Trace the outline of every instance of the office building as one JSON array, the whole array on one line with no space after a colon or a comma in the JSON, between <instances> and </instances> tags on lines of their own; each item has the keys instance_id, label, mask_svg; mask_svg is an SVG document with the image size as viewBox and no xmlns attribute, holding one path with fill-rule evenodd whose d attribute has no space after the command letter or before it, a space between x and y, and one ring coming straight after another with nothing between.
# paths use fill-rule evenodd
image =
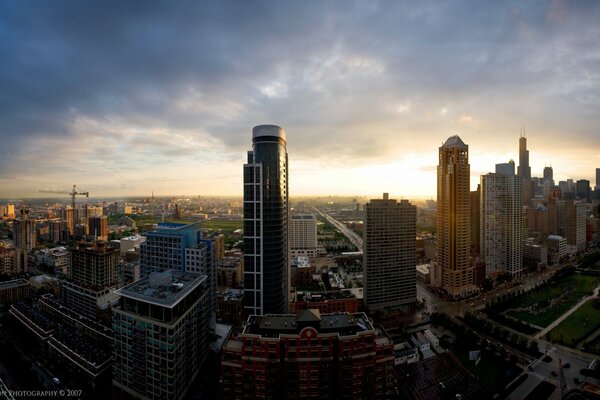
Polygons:
<instances>
[{"instance_id":1,"label":"office building","mask_svg":"<svg viewBox=\"0 0 600 400\"><path fill-rule=\"evenodd\" d=\"M523 197L523 205L527 205L529 201L535 194L532 190L531 179L531 169L529 165L529 152L527 149L527 141L523 131L519 140L519 162L518 171L517 175L522 177Z\"/></svg>"},{"instance_id":2,"label":"office building","mask_svg":"<svg viewBox=\"0 0 600 400\"><path fill-rule=\"evenodd\" d=\"M584 251L586 247L586 224L587 205L577 201L570 200L565 202L564 212L565 236L567 243L567 251L569 254L573 254Z\"/></svg>"},{"instance_id":3,"label":"office building","mask_svg":"<svg viewBox=\"0 0 600 400\"><path fill-rule=\"evenodd\" d=\"M101 215L88 216L88 229L89 233L93 238L94 240L107 241L108 239L108 217Z\"/></svg>"},{"instance_id":4,"label":"office building","mask_svg":"<svg viewBox=\"0 0 600 400\"><path fill-rule=\"evenodd\" d=\"M290 256L300 256L317 257L317 221L314 215L310 214L302 214L300 215L290 215L290 222L289 236L290 246Z\"/></svg>"},{"instance_id":5,"label":"office building","mask_svg":"<svg viewBox=\"0 0 600 400\"><path fill-rule=\"evenodd\" d=\"M371 398L376 399L389 399L395 397L394 368L395 355L391 339L379 330L374 328L369 318L363 313L346 313L322 314L317 310L306 310L294 315L280 315L250 316L240 336L236 338L230 338L224 346L222 361L222 399L248 399L252 398L285 399L326 399L347 400Z\"/></svg>"},{"instance_id":6,"label":"office building","mask_svg":"<svg viewBox=\"0 0 600 400\"><path fill-rule=\"evenodd\" d=\"M412 205L406 200L397 201L389 198L388 193L383 193L383 199L373 199L364 206L365 217L363 231L363 284L364 302L370 311L389 309L395 309L416 303L416 206Z\"/></svg>"},{"instance_id":7,"label":"office building","mask_svg":"<svg viewBox=\"0 0 600 400\"><path fill-rule=\"evenodd\" d=\"M120 239L120 253L123 257L127 252L132 251L139 250L142 243L145 242L146 238L145 236L137 235L126 237Z\"/></svg>"},{"instance_id":8,"label":"office building","mask_svg":"<svg viewBox=\"0 0 600 400\"><path fill-rule=\"evenodd\" d=\"M468 146L457 136L451 136L439 150L439 164L437 168L437 222L436 259L431 279L433 284L442 288L451 298L459 298L468 296L478 291L475 283L474 269L470 262L470 209L469 205L470 183L470 168L468 156Z\"/></svg>"},{"instance_id":9,"label":"office building","mask_svg":"<svg viewBox=\"0 0 600 400\"><path fill-rule=\"evenodd\" d=\"M25 298L29 296L31 292L31 288L28 282L24 279L19 278L7 281L0 282L0 306L16 302ZM0 255L1 258L1 252Z\"/></svg>"},{"instance_id":10,"label":"office building","mask_svg":"<svg viewBox=\"0 0 600 400\"><path fill-rule=\"evenodd\" d=\"M225 254L225 235L223 234L218 234L209 238L213 243L214 257L214 261L217 262L224 258Z\"/></svg>"},{"instance_id":11,"label":"office building","mask_svg":"<svg viewBox=\"0 0 600 400\"><path fill-rule=\"evenodd\" d=\"M515 175L515 162L511 159L508 163L504 163L496 164L495 169L496 173L498 173L504 175Z\"/></svg>"},{"instance_id":12,"label":"office building","mask_svg":"<svg viewBox=\"0 0 600 400\"><path fill-rule=\"evenodd\" d=\"M543 179L544 185L547 181L548 182L550 187L554 187L553 170L551 166L545 166L543 172Z\"/></svg>"},{"instance_id":13,"label":"office building","mask_svg":"<svg viewBox=\"0 0 600 400\"><path fill-rule=\"evenodd\" d=\"M70 234L68 229L67 224L64 220L59 219L56 219L48 221L48 228L49 240L56 243L68 240Z\"/></svg>"},{"instance_id":14,"label":"office building","mask_svg":"<svg viewBox=\"0 0 600 400\"><path fill-rule=\"evenodd\" d=\"M502 273L507 273L514 277L520 276L523 271L523 230L522 207L522 177L514 175L505 175L498 173L491 173L481 176L481 199L480 216L481 254L486 266L486 277L495 277Z\"/></svg>"},{"instance_id":15,"label":"office building","mask_svg":"<svg viewBox=\"0 0 600 400\"><path fill-rule=\"evenodd\" d=\"M13 239L16 251L17 259L17 272L19 273L28 271L28 255L35 247L37 243L35 224L35 220L28 218L29 210L25 209L20 209L20 217L13 222Z\"/></svg>"},{"instance_id":16,"label":"office building","mask_svg":"<svg viewBox=\"0 0 600 400\"><path fill-rule=\"evenodd\" d=\"M531 240L526 240L523 246L523 265L529 269L534 271L546 268L548 265L548 247L546 246L535 243L535 241Z\"/></svg>"},{"instance_id":17,"label":"office building","mask_svg":"<svg viewBox=\"0 0 600 400\"><path fill-rule=\"evenodd\" d=\"M273 125L261 125L253 128L253 150L248 152L247 164L244 165L244 288L245 314L285 313L287 309L289 287L288 228L289 211L288 196L288 157L286 147L286 134L284 129Z\"/></svg>"},{"instance_id":18,"label":"office building","mask_svg":"<svg viewBox=\"0 0 600 400\"><path fill-rule=\"evenodd\" d=\"M67 228L69 231L69 235L71 236L75 234L75 227L78 222L76 221L77 219L76 210L70 206L68 206L60 209L60 218L66 222Z\"/></svg>"},{"instance_id":19,"label":"office building","mask_svg":"<svg viewBox=\"0 0 600 400\"><path fill-rule=\"evenodd\" d=\"M70 250L71 261L67 280L61 282L60 291L60 299L63 304L78 313L92 319L99 317L107 318L110 307L116 303L118 297L115 293L120 281L119 260L119 251L117 247L105 242L97 242L93 243L80 243Z\"/></svg>"},{"instance_id":20,"label":"office building","mask_svg":"<svg viewBox=\"0 0 600 400\"><path fill-rule=\"evenodd\" d=\"M155 272L119 290L120 299L118 306L112 309L112 323L114 332L113 365L113 374L114 398L168 399L184 399L208 355L208 349L210 310L210 293L206 276L169 269L161 273Z\"/></svg>"},{"instance_id":21,"label":"office building","mask_svg":"<svg viewBox=\"0 0 600 400\"><path fill-rule=\"evenodd\" d=\"M588 180L582 179L584 180L578 180L576 183L576 194L579 199L585 202L590 202L591 200L591 194L590 181Z\"/></svg>"}]
</instances>

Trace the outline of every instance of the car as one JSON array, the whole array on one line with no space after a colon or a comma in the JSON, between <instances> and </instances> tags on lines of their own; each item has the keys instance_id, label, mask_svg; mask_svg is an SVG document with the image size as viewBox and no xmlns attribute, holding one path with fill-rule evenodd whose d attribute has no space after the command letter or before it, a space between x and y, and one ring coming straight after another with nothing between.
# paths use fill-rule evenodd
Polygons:
<instances>
[{"instance_id":1,"label":"car","mask_svg":"<svg viewBox=\"0 0 600 400\"><path fill-rule=\"evenodd\" d=\"M60 379L56 377L53 377L52 379L53 383L58 384L56 385L60 384Z\"/></svg>"},{"instance_id":2,"label":"car","mask_svg":"<svg viewBox=\"0 0 600 400\"><path fill-rule=\"evenodd\" d=\"M558 377L558 373L555 371L551 371L551 376L554 377Z\"/></svg>"},{"instance_id":3,"label":"car","mask_svg":"<svg viewBox=\"0 0 600 400\"><path fill-rule=\"evenodd\" d=\"M563 365L564 366L562 367L567 369L571 367L570 363L566 363Z\"/></svg>"}]
</instances>

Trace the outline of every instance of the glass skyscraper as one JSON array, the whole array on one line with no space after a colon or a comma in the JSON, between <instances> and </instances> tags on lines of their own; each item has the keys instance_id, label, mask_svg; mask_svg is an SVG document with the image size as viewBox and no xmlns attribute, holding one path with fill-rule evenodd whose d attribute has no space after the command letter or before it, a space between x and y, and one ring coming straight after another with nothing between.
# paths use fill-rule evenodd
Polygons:
<instances>
[{"instance_id":1,"label":"glass skyscraper","mask_svg":"<svg viewBox=\"0 0 600 400\"><path fill-rule=\"evenodd\" d=\"M244 308L245 314L287 313L289 279L288 270L288 161L285 129L272 125L261 125L253 128L253 150L248 152L248 160L244 167Z\"/></svg>"}]
</instances>

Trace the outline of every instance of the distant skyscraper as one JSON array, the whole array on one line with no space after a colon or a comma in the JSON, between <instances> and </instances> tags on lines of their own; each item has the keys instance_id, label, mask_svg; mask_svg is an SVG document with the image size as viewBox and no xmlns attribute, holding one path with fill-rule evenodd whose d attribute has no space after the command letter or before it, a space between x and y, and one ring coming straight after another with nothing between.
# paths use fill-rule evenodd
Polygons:
<instances>
[{"instance_id":1,"label":"distant skyscraper","mask_svg":"<svg viewBox=\"0 0 600 400\"><path fill-rule=\"evenodd\" d=\"M517 175L523 177L523 204L527 205L529 201L533 194L531 188L531 169L529 165L529 152L527 149L527 140L522 131L522 135L519 140L519 160L518 173Z\"/></svg>"},{"instance_id":2,"label":"distant skyscraper","mask_svg":"<svg viewBox=\"0 0 600 400\"><path fill-rule=\"evenodd\" d=\"M550 166L546 166L543 171L543 177L544 183L547 182L551 183L550 184L550 186L554 186L553 171L552 167Z\"/></svg>"},{"instance_id":3,"label":"distant skyscraper","mask_svg":"<svg viewBox=\"0 0 600 400\"><path fill-rule=\"evenodd\" d=\"M577 197L583 201L588 202L592 201L591 200L591 195L590 182L591 181L583 179L585 180L578 180L576 183L576 191Z\"/></svg>"},{"instance_id":4,"label":"distant skyscraper","mask_svg":"<svg viewBox=\"0 0 600 400\"><path fill-rule=\"evenodd\" d=\"M570 200L565 202L564 213L564 230L567 243L567 252L574 254L585 250L586 246L586 214L587 208L586 204L576 201Z\"/></svg>"},{"instance_id":5,"label":"distant skyscraper","mask_svg":"<svg viewBox=\"0 0 600 400\"><path fill-rule=\"evenodd\" d=\"M470 191L470 240L471 244L472 252L474 256L478 256L480 253L480 210L481 188L478 184L477 191ZM498 169L498 163L495 168ZM513 172L514 170L514 163L513 165Z\"/></svg>"},{"instance_id":6,"label":"distant skyscraper","mask_svg":"<svg viewBox=\"0 0 600 400\"><path fill-rule=\"evenodd\" d=\"M289 281L288 240L288 157L286 147L286 134L283 128L272 125L261 125L253 128L253 150L248 152L248 159L244 168L244 309L247 314L285 313L287 309Z\"/></svg>"},{"instance_id":7,"label":"distant skyscraper","mask_svg":"<svg viewBox=\"0 0 600 400\"><path fill-rule=\"evenodd\" d=\"M506 175L515 175L515 164L513 160L511 160L507 163L496 164L495 171L496 173Z\"/></svg>"},{"instance_id":8,"label":"distant skyscraper","mask_svg":"<svg viewBox=\"0 0 600 400\"><path fill-rule=\"evenodd\" d=\"M481 254L486 266L486 276L494 277L503 272L509 273L513 278L521 275L523 271L523 229L522 206L522 177L513 175L494 174L490 173L481 177L481 199L480 216Z\"/></svg>"},{"instance_id":9,"label":"distant skyscraper","mask_svg":"<svg viewBox=\"0 0 600 400\"><path fill-rule=\"evenodd\" d=\"M596 168L596 190L600 190L600 168Z\"/></svg>"},{"instance_id":10,"label":"distant skyscraper","mask_svg":"<svg viewBox=\"0 0 600 400\"><path fill-rule=\"evenodd\" d=\"M416 303L416 206L410 204L407 200L403 200L399 203L395 200L390 200L387 193L383 193L383 199L374 199L365 205L364 234L363 276L364 301L369 311L398 308Z\"/></svg>"},{"instance_id":11,"label":"distant skyscraper","mask_svg":"<svg viewBox=\"0 0 600 400\"><path fill-rule=\"evenodd\" d=\"M29 210L25 209L20 209L20 217L13 222L13 236L17 257L17 272L28 272L28 254L35 248L37 241L35 226L35 220L28 219Z\"/></svg>"},{"instance_id":12,"label":"distant skyscraper","mask_svg":"<svg viewBox=\"0 0 600 400\"><path fill-rule=\"evenodd\" d=\"M470 209L469 205L470 183L470 167L468 157L468 146L457 136L451 136L439 150L439 164L437 170L437 221L436 260L432 282L442 287L451 297L458 298L467 296L477 290L474 280L474 269L470 264Z\"/></svg>"}]
</instances>

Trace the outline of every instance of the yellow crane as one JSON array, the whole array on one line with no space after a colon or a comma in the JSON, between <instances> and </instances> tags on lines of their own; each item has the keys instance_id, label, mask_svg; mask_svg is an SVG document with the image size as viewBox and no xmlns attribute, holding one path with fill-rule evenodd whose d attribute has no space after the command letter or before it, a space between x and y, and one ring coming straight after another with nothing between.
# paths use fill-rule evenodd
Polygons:
<instances>
[{"instance_id":1,"label":"yellow crane","mask_svg":"<svg viewBox=\"0 0 600 400\"><path fill-rule=\"evenodd\" d=\"M45 193L62 194L66 194L70 195L72 200L71 203L73 209L75 209L75 202L76 196L80 195L82 196L86 196L86 198L89 198L89 192L77 192L75 183L71 192L65 191L59 191L47 189L39 190L40 193Z\"/></svg>"}]
</instances>

